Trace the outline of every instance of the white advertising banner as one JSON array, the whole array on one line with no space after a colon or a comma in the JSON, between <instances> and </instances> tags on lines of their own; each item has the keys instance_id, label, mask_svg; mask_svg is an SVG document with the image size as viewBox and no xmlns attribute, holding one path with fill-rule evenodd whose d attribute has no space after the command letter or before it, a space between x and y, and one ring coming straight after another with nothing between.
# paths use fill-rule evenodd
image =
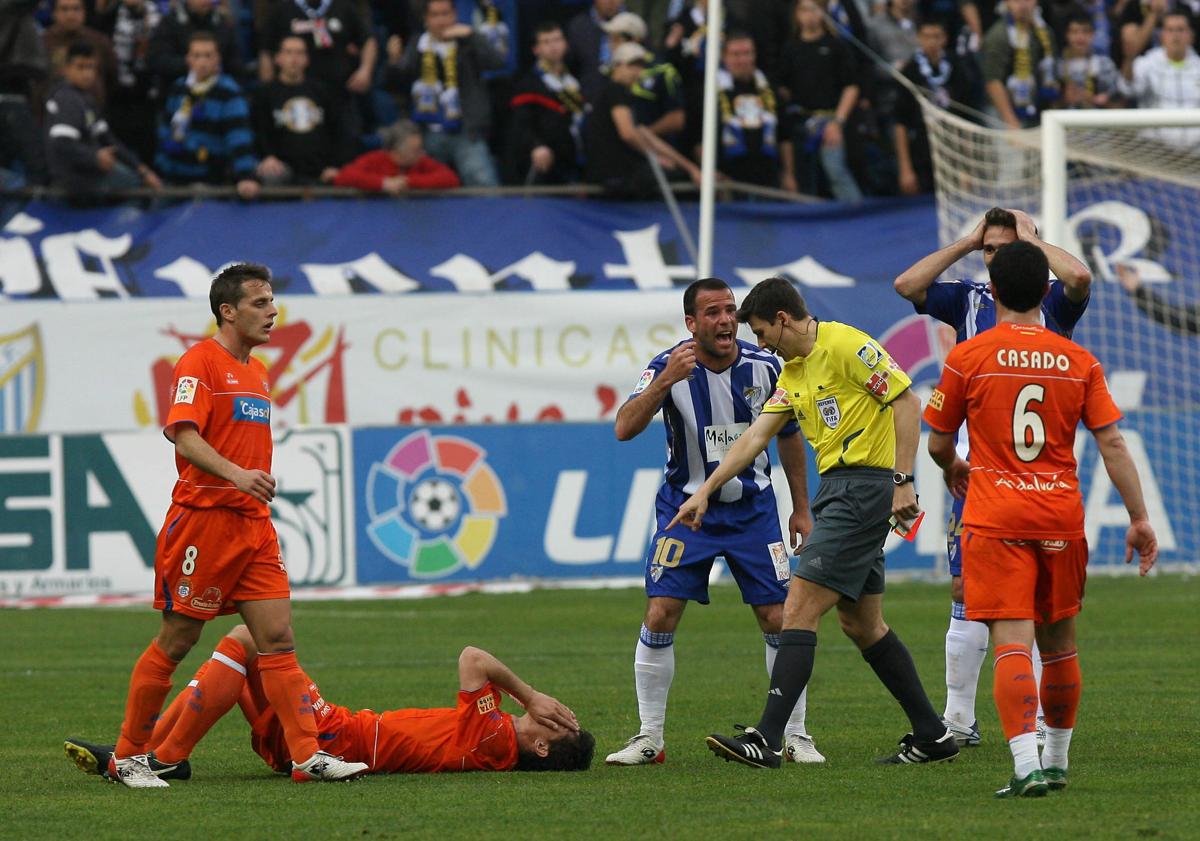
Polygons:
<instances>
[{"instance_id":1,"label":"white advertising banner","mask_svg":"<svg viewBox=\"0 0 1200 841\"><path fill-rule=\"evenodd\" d=\"M279 295L280 314L271 341L257 352L269 370L275 429L322 424L369 425L611 420L652 356L685 337L680 290L666 292L512 293L503 297L454 294L333 298ZM156 428L165 417L173 365L186 348L214 332L214 322L203 301L172 299L29 303L0 308L0 432L71 432L124 431Z\"/></svg>"},{"instance_id":2,"label":"white advertising banner","mask_svg":"<svg viewBox=\"0 0 1200 841\"><path fill-rule=\"evenodd\" d=\"M0 436L0 600L30 600L80 594L149 593L153 590L153 566L156 537L167 509L176 475L173 447L156 431L91 435ZM278 484L272 514L293 586L354 584L350 441L346 428L294 429L276 435L273 468Z\"/></svg>"}]
</instances>

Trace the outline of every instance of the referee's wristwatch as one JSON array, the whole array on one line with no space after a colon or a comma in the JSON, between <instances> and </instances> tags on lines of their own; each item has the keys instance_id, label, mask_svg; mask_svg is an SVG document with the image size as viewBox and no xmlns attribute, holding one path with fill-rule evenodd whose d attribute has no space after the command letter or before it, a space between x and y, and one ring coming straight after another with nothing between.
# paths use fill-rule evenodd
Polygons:
<instances>
[{"instance_id":1,"label":"referee's wristwatch","mask_svg":"<svg viewBox=\"0 0 1200 841\"><path fill-rule=\"evenodd\" d=\"M903 485L915 482L915 475L901 472L894 472L892 478L893 483L897 486L903 486Z\"/></svg>"}]
</instances>

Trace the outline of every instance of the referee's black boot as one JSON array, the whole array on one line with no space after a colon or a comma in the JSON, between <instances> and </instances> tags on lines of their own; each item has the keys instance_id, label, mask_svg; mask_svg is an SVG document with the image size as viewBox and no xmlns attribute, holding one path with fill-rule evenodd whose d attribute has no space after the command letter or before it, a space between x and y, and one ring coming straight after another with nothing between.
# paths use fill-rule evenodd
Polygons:
<instances>
[{"instance_id":1,"label":"referee's black boot","mask_svg":"<svg viewBox=\"0 0 1200 841\"><path fill-rule=\"evenodd\" d=\"M706 744L715 755L728 761L735 761L755 768L781 768L783 750L772 750L764 736L754 728L741 725L735 725L742 733L734 737L727 737L713 734L706 737Z\"/></svg>"}]
</instances>

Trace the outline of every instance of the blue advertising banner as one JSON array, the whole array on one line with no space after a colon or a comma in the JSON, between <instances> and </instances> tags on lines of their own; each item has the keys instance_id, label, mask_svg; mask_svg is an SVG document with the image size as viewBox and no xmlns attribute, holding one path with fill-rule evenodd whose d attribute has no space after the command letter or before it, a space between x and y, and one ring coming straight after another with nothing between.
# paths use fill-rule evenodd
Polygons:
<instances>
[{"instance_id":1,"label":"blue advertising banner","mask_svg":"<svg viewBox=\"0 0 1200 841\"><path fill-rule=\"evenodd\" d=\"M515 578L564 579L643 576L646 550L653 531L654 498L662 478L663 432L657 422L631 442L616 442L610 424L363 429L353 431L357 578L359 584L495 581ZM891 536L885 546L889 571L930 572L944 571L948 498L938 469L926 457L923 439L916 483L927 517L914 543ZM1086 505L1093 566L1119 564L1123 559L1123 541L1128 519L1089 437L1081 446L1081 483ZM1164 547L1163 562L1192 561L1197 550L1190 529L1178 529L1191 502L1177 495L1163 496L1155 477L1169 468L1167 453L1147 446L1134 423L1125 433L1132 453L1141 470L1151 516ZM781 469L773 470L777 498L790 505ZM819 480L809 460L810 495ZM1195 431L1197 415L1189 419Z\"/></svg>"}]
</instances>

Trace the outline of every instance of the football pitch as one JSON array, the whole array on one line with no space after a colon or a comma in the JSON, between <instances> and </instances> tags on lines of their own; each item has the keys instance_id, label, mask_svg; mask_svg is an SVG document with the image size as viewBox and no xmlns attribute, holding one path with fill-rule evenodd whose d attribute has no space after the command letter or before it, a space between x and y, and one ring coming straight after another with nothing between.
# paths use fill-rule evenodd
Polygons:
<instances>
[{"instance_id":1,"label":"football pitch","mask_svg":"<svg viewBox=\"0 0 1200 841\"><path fill-rule=\"evenodd\" d=\"M1070 788L1040 800L994 801L990 793L1007 781L1012 767L991 700L990 665L985 665L977 708L985 742L947 765L887 768L873 764L908 730L905 718L830 616L822 627L809 700L809 728L828 764L763 771L718 761L704 748L703 736L757 720L766 687L763 646L751 614L731 585L715 587L711 606L690 605L676 639L676 674L668 711L664 766L607 768L602 759L637 730L631 659L644 600L641 590L545 590L523 595L471 595L422 601L300 602L294 608L301 660L329 700L356 709L454 705L457 654L467 643L491 650L532 685L567 702L597 738L597 758L589 772L376 776L351 783L297 786L270 771L249 748L249 730L236 707L193 752L193 778L164 790L132 791L80 773L61 752L64 736L111 742L118 731L129 670L158 624L151 609L0 611L0 696L9 721L0 753L0 813L5 831L18 838L210 838L403 839L464 837L725 839L766 837L859 839L1130 838L1200 838L1196 699L1200 684L1195 648L1200 582L1175 576L1092 579L1080 627L1084 696L1072 752ZM949 603L948 584L907 583L889 587L885 615L910 648L936 707L944 701L943 644ZM216 621L176 674L176 688L184 685L234 618Z\"/></svg>"}]
</instances>

